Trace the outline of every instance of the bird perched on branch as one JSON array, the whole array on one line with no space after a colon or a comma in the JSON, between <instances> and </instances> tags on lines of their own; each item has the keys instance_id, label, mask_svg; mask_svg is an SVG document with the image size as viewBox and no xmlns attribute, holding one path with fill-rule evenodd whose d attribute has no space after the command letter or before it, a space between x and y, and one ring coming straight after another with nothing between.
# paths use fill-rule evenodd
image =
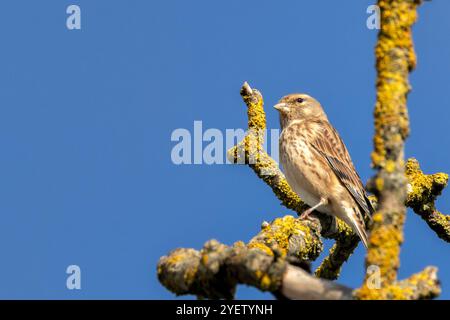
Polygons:
<instances>
[{"instance_id":1,"label":"bird perched on branch","mask_svg":"<svg viewBox=\"0 0 450 320\"><path fill-rule=\"evenodd\" d=\"M329 122L327 117L319 102L307 94L292 94L282 98L274 107L279 111L282 131L279 142L280 161L288 183L304 202L311 207L300 216L306 219L314 210L338 217L350 226L359 237L367 249L367 234L364 217L371 217L374 210L364 188L360 178L355 169L346 147L336 130Z\"/></svg>"}]
</instances>

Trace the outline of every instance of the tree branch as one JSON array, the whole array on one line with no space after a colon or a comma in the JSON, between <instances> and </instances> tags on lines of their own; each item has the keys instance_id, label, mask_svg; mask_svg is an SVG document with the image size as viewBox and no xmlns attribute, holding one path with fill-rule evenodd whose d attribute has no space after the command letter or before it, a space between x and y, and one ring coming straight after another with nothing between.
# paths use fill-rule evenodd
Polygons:
<instances>
[{"instance_id":1,"label":"tree branch","mask_svg":"<svg viewBox=\"0 0 450 320\"><path fill-rule=\"evenodd\" d=\"M264 291L269 291L278 296L282 296L288 298L307 299L349 298L350 290L325 280L317 279L301 269L309 269L308 261L316 258L322 250L322 244L320 240L320 225L318 221L301 220L292 216L275 219L272 223L263 222L260 233L246 245L242 242L238 242L230 247L222 244L215 240L211 240L206 243L201 251L190 249L180 248L173 251L159 260L157 268L158 278L164 286L178 295L183 294L193 294L199 297L215 299L221 298L228 299L233 298L238 283L250 285Z\"/></svg>"},{"instance_id":2,"label":"tree branch","mask_svg":"<svg viewBox=\"0 0 450 320\"><path fill-rule=\"evenodd\" d=\"M365 281L364 290L358 289L354 291L354 296L359 299L370 300L416 300L431 299L440 295L441 291L440 284L437 275L437 268L433 267L428 267L421 271L404 280L400 281L395 281L389 284L385 284L379 289L367 285L372 282L368 279Z\"/></svg>"},{"instance_id":3,"label":"tree branch","mask_svg":"<svg viewBox=\"0 0 450 320\"><path fill-rule=\"evenodd\" d=\"M302 269L293 267L288 264L284 275L281 290L282 294L287 298L295 300L349 300L353 299L352 293L352 289L338 284L334 282L313 277L303 270Z\"/></svg>"},{"instance_id":4,"label":"tree branch","mask_svg":"<svg viewBox=\"0 0 450 320\"><path fill-rule=\"evenodd\" d=\"M233 299L238 284L244 284L256 287L260 290L271 292L276 296L290 299L329 300L353 299L353 291L349 288L330 281L314 277L307 272L308 264L297 263L298 267L289 262L285 252L297 252L296 242L285 239L281 240L279 244L289 246L293 243L291 248L283 252L277 242L272 244L270 249L265 241L260 248L254 242L266 237L257 236L247 245L241 242L236 243L230 247L213 240L208 241L200 251L192 249L179 248L160 258L157 269L159 281L167 288L178 295L193 294L200 298L221 299ZM381 290L375 289L371 291L373 298L398 299L423 299L435 297L441 292L434 268L428 268L406 280L401 281ZM301 234L302 227L294 228L287 231ZM301 225L303 222L288 216L289 224L295 221ZM287 221L278 221L270 225L277 230L277 224L283 224ZM281 232L286 231L282 228Z\"/></svg>"},{"instance_id":5,"label":"tree branch","mask_svg":"<svg viewBox=\"0 0 450 320\"><path fill-rule=\"evenodd\" d=\"M376 54L378 76L377 83L377 100L375 108L375 122L374 151L372 155L372 163L377 172L370 185L372 190L379 200L377 212L373 216L374 221L369 239L369 247L366 258L366 267L375 266L379 269L381 284L381 289L375 290L369 286L371 275L367 274L363 286L354 293L360 299L408 299L417 296L410 292L413 282L423 274L420 274L402 282L397 282L397 272L399 265L400 246L403 241L403 226L406 214L407 182L404 163L404 142L409 133L409 121L406 103L407 95L410 90L408 79L409 72L414 69L416 62L411 29L417 17L416 9L420 2L416 0L379 0L378 4L381 10L381 28L379 32ZM436 281L432 283L436 293L438 289ZM435 278L436 269L425 269L432 270Z\"/></svg>"},{"instance_id":6,"label":"tree branch","mask_svg":"<svg viewBox=\"0 0 450 320\"><path fill-rule=\"evenodd\" d=\"M355 233L347 233L347 235L341 234L332 247L329 252L329 254L322 262L320 266L316 269L315 274L317 277L330 280L336 280L339 276L343 265L349 258L356 248L360 241L359 237Z\"/></svg>"},{"instance_id":7,"label":"tree branch","mask_svg":"<svg viewBox=\"0 0 450 320\"><path fill-rule=\"evenodd\" d=\"M430 175L425 175L420 168L418 161L413 158L408 160L406 167L406 174L410 182L408 188L409 190L406 202L408 206L412 208L414 212L421 216L427 223L432 230L442 239L447 242L450 242L450 216L443 214L436 209L435 204L436 199L447 185L448 179L448 175L444 173L438 173Z\"/></svg>"}]
</instances>

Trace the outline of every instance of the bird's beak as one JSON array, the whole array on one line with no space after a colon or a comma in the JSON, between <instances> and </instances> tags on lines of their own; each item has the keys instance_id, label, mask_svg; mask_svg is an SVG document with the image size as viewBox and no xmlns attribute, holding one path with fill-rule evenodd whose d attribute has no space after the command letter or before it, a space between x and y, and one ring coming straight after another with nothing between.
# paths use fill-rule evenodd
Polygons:
<instances>
[{"instance_id":1,"label":"bird's beak","mask_svg":"<svg viewBox=\"0 0 450 320\"><path fill-rule=\"evenodd\" d=\"M281 112L287 112L289 109L287 104L285 103L279 103L275 105L274 108Z\"/></svg>"}]
</instances>

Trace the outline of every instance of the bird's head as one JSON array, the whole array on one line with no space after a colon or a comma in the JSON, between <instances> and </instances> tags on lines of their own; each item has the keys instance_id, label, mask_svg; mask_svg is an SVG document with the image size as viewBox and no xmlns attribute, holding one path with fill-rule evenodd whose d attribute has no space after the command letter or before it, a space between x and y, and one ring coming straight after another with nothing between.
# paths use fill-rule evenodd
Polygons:
<instances>
[{"instance_id":1,"label":"bird's head","mask_svg":"<svg viewBox=\"0 0 450 320\"><path fill-rule=\"evenodd\" d=\"M280 119L282 127L284 127L294 120L327 120L327 117L318 101L312 97L306 94L291 94L282 98L278 103L273 107L278 110L280 114Z\"/></svg>"}]
</instances>

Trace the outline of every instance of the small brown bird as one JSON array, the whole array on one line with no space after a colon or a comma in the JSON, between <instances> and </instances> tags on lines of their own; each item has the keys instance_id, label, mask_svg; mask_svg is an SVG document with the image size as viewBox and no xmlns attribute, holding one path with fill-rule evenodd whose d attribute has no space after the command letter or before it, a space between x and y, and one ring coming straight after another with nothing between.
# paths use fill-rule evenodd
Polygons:
<instances>
[{"instance_id":1,"label":"small brown bird","mask_svg":"<svg viewBox=\"0 0 450 320\"><path fill-rule=\"evenodd\" d=\"M279 142L280 161L285 173L287 181L292 188L310 208L301 215L304 219L314 210L338 217L350 226L361 239L367 249L367 236L364 216L372 217L373 209L360 178L355 169L346 147L336 130L330 123L319 102L307 94L292 94L282 98L274 107L279 111L282 131Z\"/></svg>"}]
</instances>

